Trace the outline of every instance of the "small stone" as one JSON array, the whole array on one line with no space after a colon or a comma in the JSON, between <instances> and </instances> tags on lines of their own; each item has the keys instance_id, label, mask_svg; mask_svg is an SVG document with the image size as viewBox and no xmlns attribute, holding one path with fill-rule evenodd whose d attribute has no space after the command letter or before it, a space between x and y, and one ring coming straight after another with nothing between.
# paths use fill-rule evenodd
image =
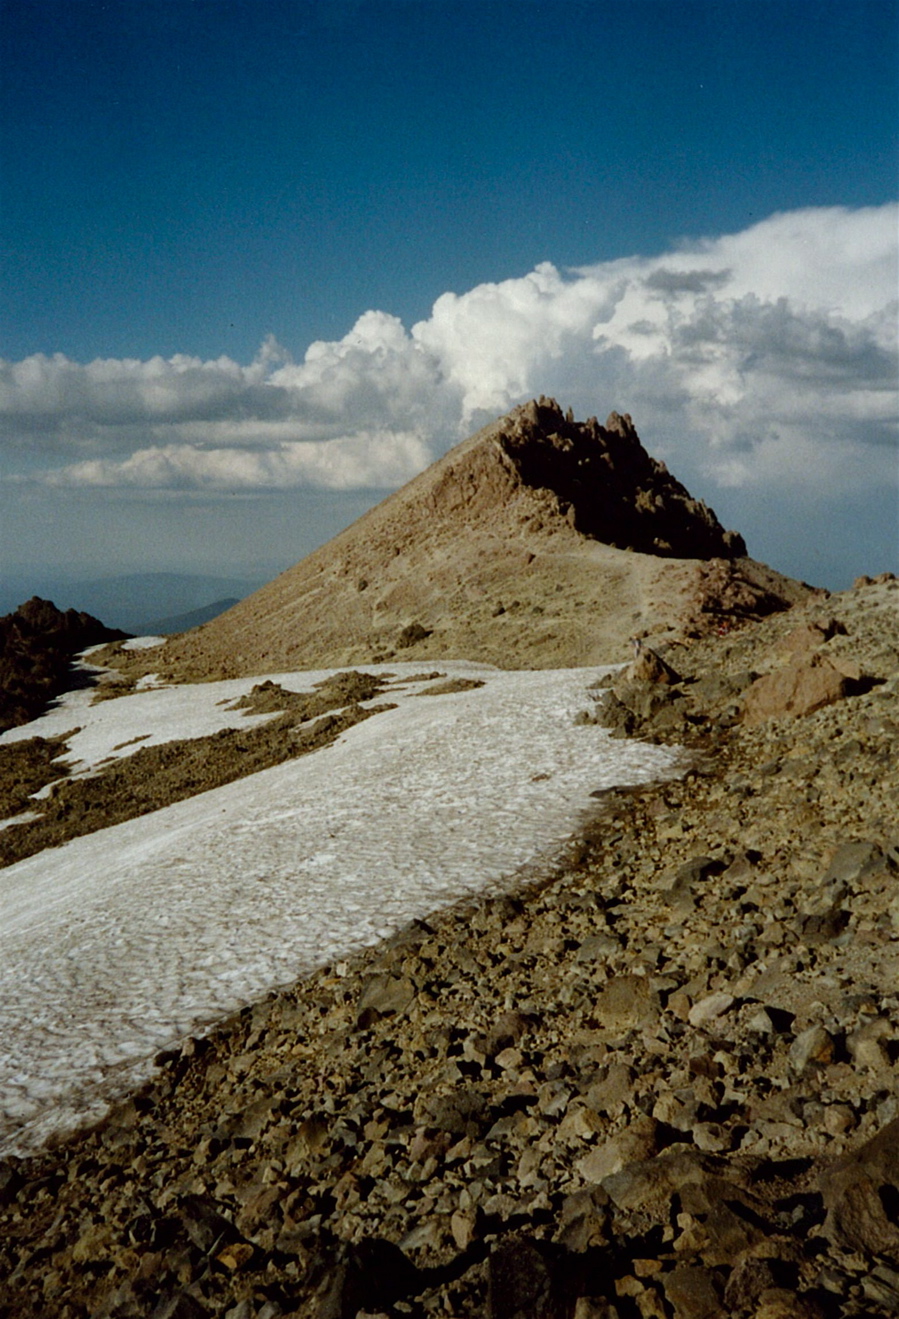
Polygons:
<instances>
[{"instance_id":1,"label":"small stone","mask_svg":"<svg viewBox=\"0 0 899 1319\"><path fill-rule=\"evenodd\" d=\"M598 996L595 1005L595 1013L602 1026L612 1030L636 1029L655 1023L659 1014L658 994L654 993L646 976L626 974L612 977Z\"/></svg>"},{"instance_id":2,"label":"small stone","mask_svg":"<svg viewBox=\"0 0 899 1319\"><path fill-rule=\"evenodd\" d=\"M415 987L407 977L394 977L388 974L379 974L370 978L359 1000L358 1011L363 1028L378 1017L400 1013L406 1010L413 1000L416 993Z\"/></svg>"},{"instance_id":3,"label":"small stone","mask_svg":"<svg viewBox=\"0 0 899 1319\"><path fill-rule=\"evenodd\" d=\"M890 1314L899 1314L899 1272L884 1265L880 1265L862 1281L862 1288L866 1298L880 1305Z\"/></svg>"},{"instance_id":4,"label":"small stone","mask_svg":"<svg viewBox=\"0 0 899 1319\"><path fill-rule=\"evenodd\" d=\"M627 1164L648 1159L658 1151L658 1125L652 1118L638 1118L622 1131L611 1137L578 1161L575 1166L582 1179L589 1183L601 1183L603 1179L622 1170Z\"/></svg>"},{"instance_id":5,"label":"small stone","mask_svg":"<svg viewBox=\"0 0 899 1319\"><path fill-rule=\"evenodd\" d=\"M521 1051L513 1047L509 1047L496 1054L494 1060L497 1066L504 1070L512 1070L520 1067L523 1059Z\"/></svg>"},{"instance_id":6,"label":"small stone","mask_svg":"<svg viewBox=\"0 0 899 1319\"><path fill-rule=\"evenodd\" d=\"M487 1314L490 1319L516 1319L520 1315L541 1315L548 1312L547 1308L552 1289L552 1275L550 1265L537 1243L526 1239L499 1243L491 1253L488 1263L488 1295Z\"/></svg>"},{"instance_id":7,"label":"small stone","mask_svg":"<svg viewBox=\"0 0 899 1319\"><path fill-rule=\"evenodd\" d=\"M692 1132L694 1144L701 1150L708 1152L722 1152L730 1149L732 1144L731 1134L728 1129L716 1123L710 1122L696 1124Z\"/></svg>"},{"instance_id":8,"label":"small stone","mask_svg":"<svg viewBox=\"0 0 899 1319\"><path fill-rule=\"evenodd\" d=\"M476 1218L474 1212L470 1211L465 1212L457 1211L451 1215L450 1224L451 1233L458 1249L462 1251L467 1249L473 1237Z\"/></svg>"},{"instance_id":9,"label":"small stone","mask_svg":"<svg viewBox=\"0 0 899 1319\"><path fill-rule=\"evenodd\" d=\"M768 1035L775 1033L774 1021L769 1013L765 1008L761 1008L750 1017L746 1023L746 1027L747 1031L753 1034Z\"/></svg>"},{"instance_id":10,"label":"small stone","mask_svg":"<svg viewBox=\"0 0 899 1319\"><path fill-rule=\"evenodd\" d=\"M747 1255L736 1262L726 1284L723 1300L729 1312L747 1310L758 1300L762 1293L777 1285L771 1262L767 1259Z\"/></svg>"},{"instance_id":11,"label":"small stone","mask_svg":"<svg viewBox=\"0 0 899 1319\"><path fill-rule=\"evenodd\" d=\"M580 1105L571 1105L559 1127L559 1136L563 1139L569 1139L573 1138L586 1139L594 1135L603 1129L604 1123L602 1118L591 1108Z\"/></svg>"},{"instance_id":12,"label":"small stone","mask_svg":"<svg viewBox=\"0 0 899 1319\"><path fill-rule=\"evenodd\" d=\"M111 1239L111 1230L108 1224L101 1223L90 1226L78 1239L72 1249L72 1258L75 1263L81 1264L104 1259L108 1256Z\"/></svg>"},{"instance_id":13,"label":"small stone","mask_svg":"<svg viewBox=\"0 0 899 1319\"><path fill-rule=\"evenodd\" d=\"M721 1319L721 1302L710 1271L700 1267L686 1265L677 1267L664 1277L665 1296L673 1308L675 1319Z\"/></svg>"},{"instance_id":14,"label":"small stone","mask_svg":"<svg viewBox=\"0 0 899 1319\"><path fill-rule=\"evenodd\" d=\"M823 1123L826 1131L831 1135L841 1135L853 1129L856 1124L856 1116L850 1105L840 1104L827 1105L824 1112Z\"/></svg>"},{"instance_id":15,"label":"small stone","mask_svg":"<svg viewBox=\"0 0 899 1319\"><path fill-rule=\"evenodd\" d=\"M618 1319L619 1312L616 1307L606 1300L600 1298L586 1297L579 1297L576 1303L573 1314L573 1319Z\"/></svg>"},{"instance_id":16,"label":"small stone","mask_svg":"<svg viewBox=\"0 0 899 1319\"><path fill-rule=\"evenodd\" d=\"M862 841L844 844L837 848L822 881L824 885L835 883L852 883L884 867L886 860L883 850L876 842Z\"/></svg>"},{"instance_id":17,"label":"small stone","mask_svg":"<svg viewBox=\"0 0 899 1319\"><path fill-rule=\"evenodd\" d=\"M802 1032L795 1039L789 1051L789 1060L794 1071L801 1075L812 1065L825 1065L833 1061L835 1048L833 1038L821 1025L814 1025Z\"/></svg>"},{"instance_id":18,"label":"small stone","mask_svg":"<svg viewBox=\"0 0 899 1319\"><path fill-rule=\"evenodd\" d=\"M668 685L682 682L681 676L654 651L638 643L638 654L622 675L624 682L650 682Z\"/></svg>"},{"instance_id":19,"label":"small stone","mask_svg":"<svg viewBox=\"0 0 899 1319\"><path fill-rule=\"evenodd\" d=\"M663 1269L663 1265L658 1259L645 1259L635 1258L632 1262L635 1274L638 1278L653 1277L660 1273Z\"/></svg>"},{"instance_id":20,"label":"small stone","mask_svg":"<svg viewBox=\"0 0 899 1319\"><path fill-rule=\"evenodd\" d=\"M254 1253L254 1247L248 1242L238 1242L227 1246L216 1255L216 1259L227 1268L232 1271L236 1271L244 1267L250 1260Z\"/></svg>"},{"instance_id":21,"label":"small stone","mask_svg":"<svg viewBox=\"0 0 899 1319\"><path fill-rule=\"evenodd\" d=\"M770 1288L760 1295L756 1308L752 1314L752 1319L824 1319L823 1311L816 1301L799 1296L794 1291L783 1288Z\"/></svg>"},{"instance_id":22,"label":"small stone","mask_svg":"<svg viewBox=\"0 0 899 1319\"><path fill-rule=\"evenodd\" d=\"M824 1235L839 1248L857 1251L863 1256L874 1253L899 1265L899 1227L894 1220L893 1206L899 1201L899 1118L894 1118L864 1145L855 1148L825 1171L820 1178L827 1216L824 1226Z\"/></svg>"},{"instance_id":23,"label":"small stone","mask_svg":"<svg viewBox=\"0 0 899 1319\"><path fill-rule=\"evenodd\" d=\"M718 1018L728 1011L735 1001L733 996L727 993L719 992L708 996L696 1002L690 1010L688 1016L689 1023L695 1027L701 1027Z\"/></svg>"},{"instance_id":24,"label":"small stone","mask_svg":"<svg viewBox=\"0 0 899 1319\"><path fill-rule=\"evenodd\" d=\"M856 1066L874 1072L890 1067L890 1058L883 1041L894 1036L892 1023L882 1018L878 1018L867 1023L849 1035L846 1042L848 1051Z\"/></svg>"}]
</instances>

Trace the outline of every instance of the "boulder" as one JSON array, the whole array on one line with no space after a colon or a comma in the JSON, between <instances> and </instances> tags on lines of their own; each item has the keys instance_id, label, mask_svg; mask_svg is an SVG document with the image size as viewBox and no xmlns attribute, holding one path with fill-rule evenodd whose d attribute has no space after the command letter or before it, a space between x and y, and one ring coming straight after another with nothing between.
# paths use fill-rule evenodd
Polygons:
<instances>
[{"instance_id":1,"label":"boulder","mask_svg":"<svg viewBox=\"0 0 899 1319\"><path fill-rule=\"evenodd\" d=\"M796 660L780 669L759 678L748 688L743 699L742 720L746 726L757 726L772 718L804 716L844 698L850 694L852 683L826 657L815 654L809 660Z\"/></svg>"},{"instance_id":2,"label":"boulder","mask_svg":"<svg viewBox=\"0 0 899 1319\"><path fill-rule=\"evenodd\" d=\"M640 1116L615 1135L608 1138L581 1159L576 1164L578 1172L587 1183L601 1183L606 1190L605 1181L632 1163L645 1161L657 1153L659 1145L659 1126L652 1118Z\"/></svg>"},{"instance_id":3,"label":"boulder","mask_svg":"<svg viewBox=\"0 0 899 1319\"><path fill-rule=\"evenodd\" d=\"M621 676L625 682L647 682L669 684L680 682L682 677L664 659L651 649L644 647L639 640L635 640L636 654L634 659Z\"/></svg>"},{"instance_id":4,"label":"boulder","mask_svg":"<svg viewBox=\"0 0 899 1319\"><path fill-rule=\"evenodd\" d=\"M827 1213L823 1233L836 1247L856 1251L866 1256L878 1255L892 1262L899 1262L899 1117L890 1122L868 1142L836 1162L819 1178Z\"/></svg>"}]
</instances>

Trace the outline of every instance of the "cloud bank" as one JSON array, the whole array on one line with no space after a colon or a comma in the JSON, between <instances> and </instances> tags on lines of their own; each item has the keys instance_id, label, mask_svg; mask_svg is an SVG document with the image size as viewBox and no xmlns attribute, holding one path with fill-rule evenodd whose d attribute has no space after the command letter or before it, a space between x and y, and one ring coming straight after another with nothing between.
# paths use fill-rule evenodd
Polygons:
<instances>
[{"instance_id":1,"label":"cloud bank","mask_svg":"<svg viewBox=\"0 0 899 1319\"><path fill-rule=\"evenodd\" d=\"M384 311L367 311L340 341L312 343L299 363L270 338L248 366L225 358L115 359L79 364L60 354L0 362L0 439L7 478L54 487L215 493L312 487L335 490L395 488L479 425L535 394L552 394L579 416L630 411L647 446L687 481L692 473L719 487L862 491L895 480L897 429L897 205L857 210L825 207L775 215L740 233L686 243L657 257L633 257L565 271L545 262L521 277L440 296L429 318L409 328Z\"/></svg>"}]
</instances>

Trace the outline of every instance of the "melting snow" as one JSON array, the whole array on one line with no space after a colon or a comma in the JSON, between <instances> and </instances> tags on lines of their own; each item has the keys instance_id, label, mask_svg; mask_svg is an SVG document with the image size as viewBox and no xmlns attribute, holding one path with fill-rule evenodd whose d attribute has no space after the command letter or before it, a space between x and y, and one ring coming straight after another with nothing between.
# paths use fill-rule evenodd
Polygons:
<instances>
[{"instance_id":1,"label":"melting snow","mask_svg":"<svg viewBox=\"0 0 899 1319\"><path fill-rule=\"evenodd\" d=\"M121 649L128 651L137 651L147 649L152 649L164 645L167 639L165 636L148 635L146 636L134 637L128 640L123 643Z\"/></svg>"},{"instance_id":2,"label":"melting snow","mask_svg":"<svg viewBox=\"0 0 899 1319\"><path fill-rule=\"evenodd\" d=\"M439 666L444 673L484 679L480 689L419 699L421 665L389 666L408 685L384 697L400 704L350 729L332 746L142 817L71 842L0 871L0 1150L25 1152L56 1131L102 1114L105 1099L149 1074L155 1052L270 990L466 895L498 887L554 853L590 805L591 792L676 775L681 759L672 749L612 739L598 726L576 722L578 713L593 707L588 687L604 669L514 673L456 661ZM128 755L149 744L245 724L248 717L227 707L259 678L151 690L90 706L90 692L71 692L52 713L0 741L82 728L69 743L80 772L88 772L109 755ZM286 687L306 691L327 672L272 676Z\"/></svg>"}]
</instances>

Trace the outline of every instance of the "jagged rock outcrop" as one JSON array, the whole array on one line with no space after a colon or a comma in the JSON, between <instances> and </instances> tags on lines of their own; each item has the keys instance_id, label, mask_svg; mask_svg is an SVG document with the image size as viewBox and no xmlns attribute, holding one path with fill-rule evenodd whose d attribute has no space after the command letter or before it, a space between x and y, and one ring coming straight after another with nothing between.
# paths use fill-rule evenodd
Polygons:
<instances>
[{"instance_id":1,"label":"jagged rock outcrop","mask_svg":"<svg viewBox=\"0 0 899 1319\"><path fill-rule=\"evenodd\" d=\"M36 717L53 697L75 685L71 669L73 655L90 646L123 638L128 634L107 627L91 615L71 609L62 612L51 602L34 597L13 612L0 619L0 731L25 723Z\"/></svg>"},{"instance_id":2,"label":"jagged rock outcrop","mask_svg":"<svg viewBox=\"0 0 899 1319\"><path fill-rule=\"evenodd\" d=\"M660 634L708 629L768 614L808 595L809 589L746 557L742 537L723 529L714 514L646 453L628 416L577 423L554 402L543 398L515 409L461 444L326 545L223 615L191 633L170 640L150 657L115 658L116 668L145 663L175 678L230 676L403 658L428 660L464 658L511 667L563 667L623 660L633 632Z\"/></svg>"},{"instance_id":3,"label":"jagged rock outcrop","mask_svg":"<svg viewBox=\"0 0 899 1319\"><path fill-rule=\"evenodd\" d=\"M526 487L555 495L559 512L584 536L623 549L678 558L733 558L747 555L745 542L737 532L725 531L712 511L703 502L693 499L683 485L672 477L663 463L651 457L643 447L630 416L612 412L602 427L594 416L582 424L574 421L570 412L565 417L556 401L542 397L510 413L507 426L496 438Z\"/></svg>"}]
</instances>

